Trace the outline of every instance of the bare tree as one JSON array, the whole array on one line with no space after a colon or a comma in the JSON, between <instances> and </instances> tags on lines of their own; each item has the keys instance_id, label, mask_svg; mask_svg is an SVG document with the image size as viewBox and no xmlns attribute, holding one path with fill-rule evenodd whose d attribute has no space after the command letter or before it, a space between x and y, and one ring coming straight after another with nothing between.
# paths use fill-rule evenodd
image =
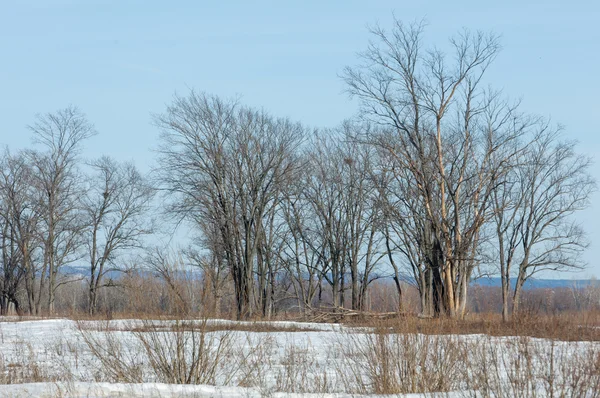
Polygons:
<instances>
[{"instance_id":1,"label":"bare tree","mask_svg":"<svg viewBox=\"0 0 600 398\"><path fill-rule=\"evenodd\" d=\"M589 205L591 195L595 188L595 182L589 173L590 159L575 152L574 143L560 141L560 129L551 127L546 121L540 120L535 124L536 130L530 136L530 141L523 144L523 150L513 166L509 168L503 182L494 192L494 208L498 257L501 274L503 294L503 318L507 321L511 308L514 313L518 312L521 293L526 280L541 271L562 271L584 268L580 255L587 246L584 232L572 216ZM513 273L516 277L514 287L510 287Z\"/></svg>"},{"instance_id":2,"label":"bare tree","mask_svg":"<svg viewBox=\"0 0 600 398\"><path fill-rule=\"evenodd\" d=\"M81 196L80 179L77 168L78 155L84 140L96 134L95 130L81 111L73 106L51 113L37 116L35 123L29 126L35 142L43 146L46 152L34 154L33 159L37 187L42 193L42 215L44 251L42 272L40 278L40 291L44 289L47 277L48 309L53 314L58 272L61 266L81 257L77 250L81 247L81 234L83 226L77 204L77 199ZM37 303L38 311L41 303Z\"/></svg>"},{"instance_id":3,"label":"bare tree","mask_svg":"<svg viewBox=\"0 0 600 398\"><path fill-rule=\"evenodd\" d=\"M381 163L378 168L378 174L376 182L382 201L384 224L383 231L388 259L394 273L393 277L399 297L399 310L402 311L402 281L412 279L419 292L422 316L431 316L434 312L434 288L433 284L434 280L439 280L438 270L429 266L425 259L424 248L422 244L425 228L424 220L420 211L420 197L411 183L411 175L407 169L397 169L384 152L380 156Z\"/></svg>"},{"instance_id":4,"label":"bare tree","mask_svg":"<svg viewBox=\"0 0 600 398\"><path fill-rule=\"evenodd\" d=\"M344 207L343 167L344 157L338 147L332 132L324 132L314 139L311 149L311 174L307 184L304 188L304 194L310 204L312 213L315 221L312 227L312 238L311 243L313 248L320 257L320 262L322 269L321 276L332 288L332 300L331 305L336 309L344 306L345 277L347 264L346 259L348 244L348 223L346 211Z\"/></svg>"},{"instance_id":5,"label":"bare tree","mask_svg":"<svg viewBox=\"0 0 600 398\"><path fill-rule=\"evenodd\" d=\"M226 285L230 281L229 274L225 261L218 230L211 229L206 226L201 229L203 234L198 245L190 245L183 253L190 266L202 270L203 288L201 298L202 309L204 314L210 314L216 317L220 316L221 312L222 301L226 293Z\"/></svg>"},{"instance_id":6,"label":"bare tree","mask_svg":"<svg viewBox=\"0 0 600 398\"><path fill-rule=\"evenodd\" d=\"M281 253L281 259L292 282L291 287L299 310L307 316L313 308L313 302L321 290L328 268L326 260L324 240L319 227L318 219L314 211L314 207L311 203L311 196L307 188L312 182L314 164L309 160L310 154L303 154L302 173L288 188L284 193L280 207L281 217L285 221L286 231L281 237L281 241L285 246Z\"/></svg>"},{"instance_id":7,"label":"bare tree","mask_svg":"<svg viewBox=\"0 0 600 398\"><path fill-rule=\"evenodd\" d=\"M466 308L467 292L472 272L478 263L480 231L490 216L488 209L491 192L496 183L494 153L518 136L499 127L509 115L509 111L498 112L497 119L489 119L490 113L494 113L495 94L479 88L483 75L499 50L498 39L494 36L481 33L462 32L450 41L452 57L446 57L439 49L423 49L422 38L423 24L404 25L396 19L394 28L390 33L378 27L371 30L376 39L361 56L365 63L356 68L347 68L343 75L351 95L360 100L362 117L379 127L364 137L366 141L387 152L388 157L394 164L393 170L407 172L410 191L416 195L414 217L407 217L406 228L419 228L411 234L416 238L411 240L419 245L419 254L431 273L431 287L435 313L446 313L452 316L462 316ZM420 221L414 224L415 216Z\"/></svg>"},{"instance_id":8,"label":"bare tree","mask_svg":"<svg viewBox=\"0 0 600 398\"><path fill-rule=\"evenodd\" d=\"M227 265L231 273L235 288L238 318L249 317L254 313L253 302L263 300L256 293L254 275L259 247L265 236L265 223L280 197L282 183L289 178L295 167L293 151L302 140L304 130L301 126L282 119L275 119L263 112L241 107L234 101L224 101L216 97L191 92L188 97L177 97L164 114L156 117L156 123L162 130L159 162L161 167L158 173L164 189L174 194L169 211L200 226L200 220L208 220L218 227ZM262 274L257 277L260 282Z\"/></svg>"},{"instance_id":9,"label":"bare tree","mask_svg":"<svg viewBox=\"0 0 600 398\"><path fill-rule=\"evenodd\" d=\"M112 279L105 280L106 274L119 268L115 262L120 254L124 251L143 247L142 239L153 232L153 225L148 213L154 190L132 163L119 163L107 157L103 157L91 163L94 175L88 182L87 193L83 200L83 206L84 216L87 227L85 239L90 263L90 272L88 284L88 291L89 295L88 310L91 316L97 311L99 289L112 283Z\"/></svg>"},{"instance_id":10,"label":"bare tree","mask_svg":"<svg viewBox=\"0 0 600 398\"><path fill-rule=\"evenodd\" d=\"M25 287L30 313L34 312L35 292L32 285L35 280L35 271L33 261L33 253L39 245L36 232L39 215L36 193L32 188L32 167L27 161L27 156L23 153L11 154L6 148L0 168L0 223L2 230L1 238L2 260L2 274L0 278L2 290L0 300L0 314L6 314L11 306L18 313L23 311L17 294Z\"/></svg>"},{"instance_id":11,"label":"bare tree","mask_svg":"<svg viewBox=\"0 0 600 398\"><path fill-rule=\"evenodd\" d=\"M192 282L195 278L193 275L193 270L185 261L181 252L158 247L156 247L147 252L147 257L146 261L155 275L165 284L166 292L161 298L161 304L162 310L171 313L175 313L182 316L190 316L194 308L194 298L197 296L194 291L194 285Z\"/></svg>"},{"instance_id":12,"label":"bare tree","mask_svg":"<svg viewBox=\"0 0 600 398\"><path fill-rule=\"evenodd\" d=\"M373 148L361 144L351 138L361 126L346 122L339 130L319 132L310 146L310 173L301 190L301 196L309 204L310 212L303 211L303 216L312 219L312 232L307 230L308 220L293 222L299 230L291 231L295 241L299 238L309 241L313 257L316 253L321 268L320 277L330 284L332 291L332 304L334 308L345 307L345 291L349 288L351 295L351 309L363 310L369 285L377 276L374 270L384 255L382 248L382 217L380 199L373 178L373 165L376 154ZM296 200L288 211L296 212L294 218L298 220L301 203ZM314 263L304 256L305 264ZM347 287L346 279L350 279Z\"/></svg>"},{"instance_id":13,"label":"bare tree","mask_svg":"<svg viewBox=\"0 0 600 398\"><path fill-rule=\"evenodd\" d=\"M385 255L382 244L383 240L383 217L381 205L381 199L374 183L375 173L374 166L377 161L377 153L373 147L362 144L353 138L364 126L349 123L345 123L343 127L344 131L344 142L341 147L342 187L342 197L344 212L348 223L346 256L349 267L351 283L351 308L355 310L364 310L368 287L372 281L379 277L375 271L376 266Z\"/></svg>"}]
</instances>

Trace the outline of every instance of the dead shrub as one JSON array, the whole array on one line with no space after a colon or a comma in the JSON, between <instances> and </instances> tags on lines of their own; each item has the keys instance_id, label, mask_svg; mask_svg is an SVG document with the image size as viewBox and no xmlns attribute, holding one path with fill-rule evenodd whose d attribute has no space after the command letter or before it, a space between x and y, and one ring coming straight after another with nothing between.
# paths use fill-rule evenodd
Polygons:
<instances>
[{"instance_id":1,"label":"dead shrub","mask_svg":"<svg viewBox=\"0 0 600 398\"><path fill-rule=\"evenodd\" d=\"M260 389L262 395L273 392L273 387L271 381L270 373L273 366L273 361L276 356L276 343L274 338L268 333L263 333L256 335L245 333L243 346L231 357L230 361L236 364L236 385L243 387L255 387Z\"/></svg>"},{"instance_id":2,"label":"dead shrub","mask_svg":"<svg viewBox=\"0 0 600 398\"><path fill-rule=\"evenodd\" d=\"M461 395L473 397L493 398L558 397L592 398L600 397L600 350L596 344L584 342L562 342L534 339L528 337L508 338L501 341L487 337L473 344L463 378L466 383L466 391Z\"/></svg>"},{"instance_id":3,"label":"dead shrub","mask_svg":"<svg viewBox=\"0 0 600 398\"><path fill-rule=\"evenodd\" d=\"M39 358L36 355L30 343L19 341L13 345L11 352L5 353L0 353L0 384L17 384L24 383L53 382L59 380L59 378L51 375L39 362Z\"/></svg>"},{"instance_id":4,"label":"dead shrub","mask_svg":"<svg viewBox=\"0 0 600 398\"><path fill-rule=\"evenodd\" d=\"M165 329L163 322L142 320L143 327L130 332L112 331L96 332L88 330L80 326L81 335L92 353L102 364L102 370L112 381L134 383L153 381L175 384L215 384L219 381L229 382L233 376L226 365L225 359L232 357L232 341L230 332L210 333L206 331L206 319L200 322L173 320L169 328ZM133 338L128 341L124 337L128 334ZM145 366L151 374L144 375Z\"/></svg>"},{"instance_id":5,"label":"dead shrub","mask_svg":"<svg viewBox=\"0 0 600 398\"><path fill-rule=\"evenodd\" d=\"M451 391L459 386L460 374L467 348L465 344L453 336L440 336L409 334L383 333L351 334L346 332L345 342L339 341L339 347L342 351L341 365L338 369L338 376L349 389L349 393L374 394L422 393Z\"/></svg>"},{"instance_id":6,"label":"dead shrub","mask_svg":"<svg viewBox=\"0 0 600 398\"><path fill-rule=\"evenodd\" d=\"M160 330L152 321L144 321L145 330L132 333L144 348L145 356L158 381L165 383L180 384L215 384L221 375L228 379L226 368L223 368L223 359L232 349L231 333L223 332L218 334L206 332L206 320L199 323L176 320L169 331Z\"/></svg>"},{"instance_id":7,"label":"dead shrub","mask_svg":"<svg viewBox=\"0 0 600 398\"><path fill-rule=\"evenodd\" d=\"M293 342L286 344L283 355L280 360L276 374L276 391L296 393L327 393L332 391L331 381L326 368L320 366L316 358L317 353L308 341L304 345L298 346Z\"/></svg>"},{"instance_id":8,"label":"dead shrub","mask_svg":"<svg viewBox=\"0 0 600 398\"><path fill-rule=\"evenodd\" d=\"M100 363L101 367L96 373L94 377L96 381L105 381L129 383L142 383L144 379L143 371L144 359L138 344L128 344L124 337L126 333L118 331L113 331L108 328L108 322L105 323L105 328L98 331L94 330L90 330L82 323L78 321L78 325L81 336L91 353Z\"/></svg>"}]
</instances>

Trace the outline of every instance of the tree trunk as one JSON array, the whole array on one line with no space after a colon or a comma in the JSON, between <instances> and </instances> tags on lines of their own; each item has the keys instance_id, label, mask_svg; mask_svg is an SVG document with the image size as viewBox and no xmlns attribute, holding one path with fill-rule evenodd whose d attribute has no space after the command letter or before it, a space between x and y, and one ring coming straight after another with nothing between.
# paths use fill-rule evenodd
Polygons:
<instances>
[{"instance_id":1,"label":"tree trunk","mask_svg":"<svg viewBox=\"0 0 600 398\"><path fill-rule=\"evenodd\" d=\"M396 276L395 274L394 279L398 295L398 307L397 309L399 314L402 314L404 309L403 306L403 299L401 282L397 274Z\"/></svg>"},{"instance_id":2,"label":"tree trunk","mask_svg":"<svg viewBox=\"0 0 600 398\"><path fill-rule=\"evenodd\" d=\"M524 279L520 273L519 275L516 282L516 283L512 301L512 306L513 314L516 314L515 315L519 313L519 306L521 298L522 287L524 283Z\"/></svg>"},{"instance_id":3,"label":"tree trunk","mask_svg":"<svg viewBox=\"0 0 600 398\"><path fill-rule=\"evenodd\" d=\"M96 288L92 287L90 287L89 292L89 303L88 312L90 316L96 315L95 314L97 310L97 293Z\"/></svg>"},{"instance_id":4,"label":"tree trunk","mask_svg":"<svg viewBox=\"0 0 600 398\"><path fill-rule=\"evenodd\" d=\"M357 262L353 259L350 266L351 276L351 305L353 310L360 310L359 305L359 291L358 270L358 266Z\"/></svg>"}]
</instances>

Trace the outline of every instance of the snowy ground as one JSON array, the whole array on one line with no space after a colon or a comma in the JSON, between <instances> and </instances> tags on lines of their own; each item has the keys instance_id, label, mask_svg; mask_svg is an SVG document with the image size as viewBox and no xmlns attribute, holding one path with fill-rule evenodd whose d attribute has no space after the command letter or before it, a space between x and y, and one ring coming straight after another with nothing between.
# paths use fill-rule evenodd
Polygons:
<instances>
[{"instance_id":1,"label":"snowy ground","mask_svg":"<svg viewBox=\"0 0 600 398\"><path fill-rule=\"evenodd\" d=\"M519 338L495 338L481 335L453 336L393 335L386 339L379 339L368 330L348 328L339 325L284 322L272 322L277 332L257 332L239 329L240 323L222 320L209 320L210 331L202 335L209 367L214 365L207 382L200 385L174 384L164 372L153 371L152 358L144 354L144 341L159 346L158 359L177 355L176 345L171 345L175 321L151 322L138 320L92 321L77 323L70 320L55 319L18 322L0 321L0 370L2 378L0 397L291 397L296 396L341 397L373 394L390 379L403 379L402 392L410 381L412 390L439 383L441 373L456 381L447 386L452 392L430 395L447 397L494 396L493 390L505 390L507 396L529 396L527 391L544 397L549 389L568 392L566 396L600 396L600 349L596 343L571 343ZM188 350L196 342L184 330L181 341ZM104 361L93 354L94 348L109 359ZM567 376L575 368L582 369L578 377ZM217 326L224 329L238 327L234 331L214 330ZM247 324L247 329L265 325ZM140 340L140 336L152 336L147 340Z\"/></svg>"}]
</instances>

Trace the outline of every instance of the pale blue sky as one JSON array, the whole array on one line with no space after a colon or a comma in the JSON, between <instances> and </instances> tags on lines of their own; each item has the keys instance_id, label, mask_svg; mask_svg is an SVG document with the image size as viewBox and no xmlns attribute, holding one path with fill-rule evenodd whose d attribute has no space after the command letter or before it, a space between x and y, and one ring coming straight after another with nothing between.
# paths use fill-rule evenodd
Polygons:
<instances>
[{"instance_id":1,"label":"pale blue sky","mask_svg":"<svg viewBox=\"0 0 600 398\"><path fill-rule=\"evenodd\" d=\"M489 30L501 34L504 49L490 70L488 80L513 98L522 98L524 110L548 116L565 125L568 136L580 142L580 151L600 159L600 141L598 121L600 113L600 1L496 1L400 1L114 1L72 0L16 1L0 0L0 143L16 148L30 145L29 134L25 127L38 112L52 111L70 104L80 106L101 133L89 141L85 155L91 157L108 154L120 159L133 159L142 169L148 169L154 159L150 150L156 143L158 133L150 121L150 114L163 110L175 91L183 93L192 88L224 96L241 95L244 102L316 127L334 126L355 113L356 107L343 92L344 86L337 76L344 66L356 63L355 53L364 49L368 41L367 24L391 25L393 11L400 20L409 21L425 18L429 24L425 39L442 47L449 36L461 28ZM596 194L591 209L580 217L592 240L592 246L585 256L591 267L583 273L567 277L600 276L600 195ZM592 172L600 180L600 164L595 164Z\"/></svg>"}]
</instances>

